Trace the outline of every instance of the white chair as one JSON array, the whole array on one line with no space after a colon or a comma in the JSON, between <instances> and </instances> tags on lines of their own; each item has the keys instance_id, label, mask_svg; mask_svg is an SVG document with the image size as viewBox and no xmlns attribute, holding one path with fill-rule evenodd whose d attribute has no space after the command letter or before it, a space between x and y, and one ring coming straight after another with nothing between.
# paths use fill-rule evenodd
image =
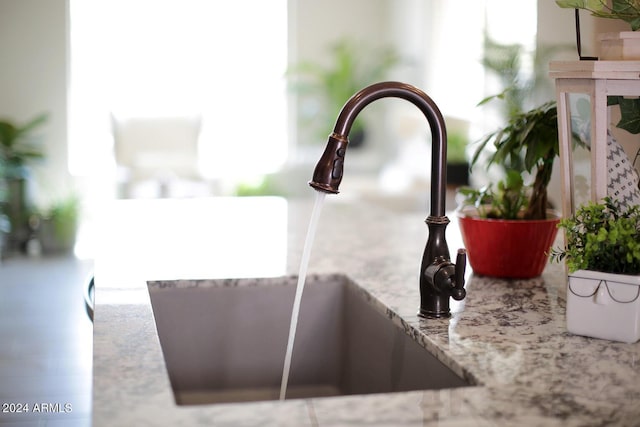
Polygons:
<instances>
[{"instance_id":1,"label":"white chair","mask_svg":"<svg viewBox=\"0 0 640 427\"><path fill-rule=\"evenodd\" d=\"M141 194L140 187L154 188L154 196L167 197L171 196L171 187L180 182L204 183L198 167L198 144L201 126L201 118L197 116L171 117L141 117L119 118L112 114L112 130L114 141L115 160L119 170L120 193L124 197L134 197Z\"/></svg>"}]
</instances>

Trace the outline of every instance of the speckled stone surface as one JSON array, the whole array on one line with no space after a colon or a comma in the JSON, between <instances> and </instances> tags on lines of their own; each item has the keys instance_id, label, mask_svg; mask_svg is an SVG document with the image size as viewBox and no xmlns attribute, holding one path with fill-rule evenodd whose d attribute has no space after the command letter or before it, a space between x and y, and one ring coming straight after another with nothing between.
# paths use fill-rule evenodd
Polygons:
<instances>
[{"instance_id":1,"label":"speckled stone surface","mask_svg":"<svg viewBox=\"0 0 640 427\"><path fill-rule=\"evenodd\" d=\"M312 205L306 202L284 203L277 199L255 199L239 202L229 199L168 203L142 202L115 205L109 217L126 219L127 226L104 226L104 248L96 262L96 296L94 346L93 426L351 426L366 425L389 426L559 426L640 425L640 344L627 344L575 336L565 331L566 282L562 266L549 265L540 278L515 282L467 275L467 297L462 303L452 303L453 315L450 319L426 320L417 317L419 294L417 274L427 235L426 214L400 213L337 196L325 203L308 270L313 274L344 274L364 289L373 304L379 307L397 324L457 374L475 386L453 389L267 402L188 406L175 405L155 326L146 280L221 278L230 270L219 246L225 243L215 238L221 226L237 237L233 242L251 249L237 277L262 277L252 257L256 253L284 257L282 275L296 275ZM271 221L281 222L283 215L286 220L285 250L270 250L274 227L270 227ZM455 250L461 242L453 217L446 234L450 249ZM228 220L248 216L254 218L251 224ZM225 211L225 225L215 221ZM206 257L209 246L216 257L210 260ZM265 268L265 275L275 276L273 269ZM157 265L150 255L156 253Z\"/></svg>"}]
</instances>

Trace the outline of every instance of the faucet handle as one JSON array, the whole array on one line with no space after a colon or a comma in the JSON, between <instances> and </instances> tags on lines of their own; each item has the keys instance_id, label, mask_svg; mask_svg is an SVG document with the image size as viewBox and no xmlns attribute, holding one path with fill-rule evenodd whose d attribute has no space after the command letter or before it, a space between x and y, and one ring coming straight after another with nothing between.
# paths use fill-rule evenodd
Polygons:
<instances>
[{"instance_id":1,"label":"faucet handle","mask_svg":"<svg viewBox=\"0 0 640 427\"><path fill-rule=\"evenodd\" d=\"M451 297L457 300L461 300L465 298L466 294L466 290L464 289L465 281L464 277L466 268L466 250L462 248L458 249L456 258L454 278L454 286L451 291Z\"/></svg>"}]
</instances>

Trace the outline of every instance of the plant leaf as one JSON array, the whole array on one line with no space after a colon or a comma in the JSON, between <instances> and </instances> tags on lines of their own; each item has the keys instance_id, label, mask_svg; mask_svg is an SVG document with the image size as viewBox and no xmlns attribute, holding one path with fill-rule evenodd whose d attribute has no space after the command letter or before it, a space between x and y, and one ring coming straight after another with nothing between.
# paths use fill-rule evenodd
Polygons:
<instances>
[{"instance_id":1,"label":"plant leaf","mask_svg":"<svg viewBox=\"0 0 640 427\"><path fill-rule=\"evenodd\" d=\"M619 97L618 102L620 106L621 118L616 126L633 134L637 134L640 133L640 99L636 98L627 98Z\"/></svg>"},{"instance_id":2,"label":"plant leaf","mask_svg":"<svg viewBox=\"0 0 640 427\"><path fill-rule=\"evenodd\" d=\"M563 8L567 8L582 9L590 11L603 11L606 5L602 0L556 0L557 5Z\"/></svg>"}]
</instances>

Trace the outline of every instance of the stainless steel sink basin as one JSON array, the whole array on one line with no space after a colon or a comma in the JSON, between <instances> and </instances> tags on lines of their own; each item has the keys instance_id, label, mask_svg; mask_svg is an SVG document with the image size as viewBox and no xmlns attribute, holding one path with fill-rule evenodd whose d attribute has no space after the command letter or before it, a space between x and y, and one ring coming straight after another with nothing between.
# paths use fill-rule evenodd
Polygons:
<instances>
[{"instance_id":1,"label":"stainless steel sink basin","mask_svg":"<svg viewBox=\"0 0 640 427\"><path fill-rule=\"evenodd\" d=\"M160 341L176 402L183 405L278 399L296 280L295 276L285 278L148 282L148 287ZM366 293L346 277L338 275L309 276L304 291L292 362L287 399L458 387L468 385L391 321L380 308L369 302Z\"/></svg>"}]
</instances>

